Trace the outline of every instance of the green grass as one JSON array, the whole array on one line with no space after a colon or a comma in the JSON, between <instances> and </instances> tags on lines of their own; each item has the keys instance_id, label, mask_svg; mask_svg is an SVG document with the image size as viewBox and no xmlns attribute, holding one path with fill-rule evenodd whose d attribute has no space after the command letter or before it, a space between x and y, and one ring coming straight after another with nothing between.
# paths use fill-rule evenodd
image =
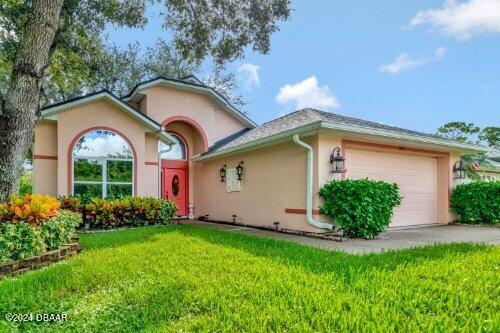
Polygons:
<instances>
[{"instance_id":1,"label":"green grass","mask_svg":"<svg viewBox=\"0 0 500 333\"><path fill-rule=\"evenodd\" d=\"M462 244L429 246L417 249L360 256L325 251L295 244L190 226L156 227L81 235L84 252L69 260L17 278L8 278L0 283L0 320L8 313L67 313L67 322L49 324L33 323L15 324L11 322L0 321L0 331L136 332L177 331L294 331L500 331L499 287L500 248L482 245Z\"/></svg>"}]
</instances>

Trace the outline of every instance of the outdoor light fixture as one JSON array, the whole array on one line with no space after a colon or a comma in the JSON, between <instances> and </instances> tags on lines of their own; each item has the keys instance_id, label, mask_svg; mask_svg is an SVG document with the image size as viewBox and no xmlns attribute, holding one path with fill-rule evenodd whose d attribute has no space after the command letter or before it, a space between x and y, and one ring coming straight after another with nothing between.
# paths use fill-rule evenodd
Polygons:
<instances>
[{"instance_id":1,"label":"outdoor light fixture","mask_svg":"<svg viewBox=\"0 0 500 333\"><path fill-rule=\"evenodd\" d=\"M454 164L453 169L454 179L465 179L466 177L466 170L461 160L459 160Z\"/></svg>"},{"instance_id":2,"label":"outdoor light fixture","mask_svg":"<svg viewBox=\"0 0 500 333\"><path fill-rule=\"evenodd\" d=\"M344 164L345 158L341 156L339 147L335 147L337 148L334 148L332 153L330 156L331 173L343 173L344 171Z\"/></svg>"},{"instance_id":3,"label":"outdoor light fixture","mask_svg":"<svg viewBox=\"0 0 500 333\"><path fill-rule=\"evenodd\" d=\"M236 168L236 170L238 178L236 179L241 180L243 179L241 178L243 173L243 163L245 162L241 161L240 162Z\"/></svg>"},{"instance_id":4,"label":"outdoor light fixture","mask_svg":"<svg viewBox=\"0 0 500 333\"><path fill-rule=\"evenodd\" d=\"M226 174L226 165L225 163L219 171L220 177L220 182L225 182Z\"/></svg>"}]
</instances>

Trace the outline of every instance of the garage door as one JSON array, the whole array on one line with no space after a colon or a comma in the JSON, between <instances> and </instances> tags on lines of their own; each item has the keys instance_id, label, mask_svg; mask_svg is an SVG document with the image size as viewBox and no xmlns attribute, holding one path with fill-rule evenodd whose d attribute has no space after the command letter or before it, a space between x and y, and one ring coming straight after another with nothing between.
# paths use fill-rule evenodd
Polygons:
<instances>
[{"instance_id":1,"label":"garage door","mask_svg":"<svg viewBox=\"0 0 500 333\"><path fill-rule=\"evenodd\" d=\"M349 148L346 152L346 158L347 178L355 179L368 178L398 184L400 193L403 198L401 206L396 207L390 227L438 223L438 162L436 158L402 154L397 154Z\"/></svg>"}]
</instances>

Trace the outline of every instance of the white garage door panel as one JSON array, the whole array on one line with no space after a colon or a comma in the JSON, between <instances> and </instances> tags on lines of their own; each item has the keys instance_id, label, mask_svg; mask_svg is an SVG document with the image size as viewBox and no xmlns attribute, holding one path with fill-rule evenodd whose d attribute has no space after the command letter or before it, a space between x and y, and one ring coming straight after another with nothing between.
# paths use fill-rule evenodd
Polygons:
<instances>
[{"instance_id":1,"label":"white garage door panel","mask_svg":"<svg viewBox=\"0 0 500 333\"><path fill-rule=\"evenodd\" d=\"M391 226L401 226L438 223L438 162L436 158L401 154L397 154L356 149L351 148L346 150L346 158L347 178L356 179L369 178L398 184L400 194L403 198L401 206L395 208Z\"/></svg>"}]
</instances>

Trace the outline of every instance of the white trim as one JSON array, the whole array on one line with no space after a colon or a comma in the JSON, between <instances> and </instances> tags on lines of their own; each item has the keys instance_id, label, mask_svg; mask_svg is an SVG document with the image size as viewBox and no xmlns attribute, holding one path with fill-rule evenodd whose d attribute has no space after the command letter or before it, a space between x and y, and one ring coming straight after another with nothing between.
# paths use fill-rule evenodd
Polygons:
<instances>
[{"instance_id":1,"label":"white trim","mask_svg":"<svg viewBox=\"0 0 500 333\"><path fill-rule=\"evenodd\" d=\"M62 103L51 107L44 108L41 112L41 119L51 119L59 113L63 111L71 109L103 98L107 98L119 107L154 131L155 135L167 144L172 144L172 139L168 133L166 133L164 127L145 116L121 100L109 93L104 91L104 92L74 100L66 103Z\"/></svg>"},{"instance_id":2,"label":"white trim","mask_svg":"<svg viewBox=\"0 0 500 333\"><path fill-rule=\"evenodd\" d=\"M107 185L130 185L132 189L131 196L135 196L134 188L135 174L135 161L133 157L128 159L126 158L116 158L98 157L76 156L72 156L71 170L72 174L72 180L71 195L75 195L74 191L75 187L75 184L94 184L96 185L101 184L101 198L107 198ZM75 175L74 164L75 160L97 160L102 161L101 167L101 171L102 181L91 181L75 180ZM109 182L107 179L107 161L130 161L132 164L132 178L131 182Z\"/></svg>"},{"instance_id":3,"label":"white trim","mask_svg":"<svg viewBox=\"0 0 500 333\"><path fill-rule=\"evenodd\" d=\"M159 84L165 84L168 86L180 87L187 90L194 91L202 91L213 98L222 106L227 109L235 116L251 128L255 128L257 124L240 111L230 104L221 96L211 88L206 86L197 85L192 83L184 83L163 78L158 78L158 79L142 84L138 84L132 92L127 97L123 98L124 101L128 101L133 99L136 94L152 87Z\"/></svg>"},{"instance_id":4,"label":"white trim","mask_svg":"<svg viewBox=\"0 0 500 333\"><path fill-rule=\"evenodd\" d=\"M339 130L373 135L393 138L433 144L443 146L468 150L479 152L484 152L488 151L488 148L478 145L465 143L444 139L428 137L407 133L403 133L387 130L361 126L340 124L333 122L321 122L321 126L322 128Z\"/></svg>"},{"instance_id":5,"label":"white trim","mask_svg":"<svg viewBox=\"0 0 500 333\"><path fill-rule=\"evenodd\" d=\"M488 148L478 145L464 143L443 139L426 137L422 136L386 130L365 127L361 126L340 124L332 122L319 121L306 125L273 135L255 140L238 146L232 147L204 155L198 155L193 158L194 161L201 161L250 149L254 147L287 138L296 134L300 134L315 129L323 128L327 129L344 131L348 132L368 134L376 136L407 140L417 142L433 144L450 148L456 148L466 150L473 152L487 152Z\"/></svg>"}]
</instances>

